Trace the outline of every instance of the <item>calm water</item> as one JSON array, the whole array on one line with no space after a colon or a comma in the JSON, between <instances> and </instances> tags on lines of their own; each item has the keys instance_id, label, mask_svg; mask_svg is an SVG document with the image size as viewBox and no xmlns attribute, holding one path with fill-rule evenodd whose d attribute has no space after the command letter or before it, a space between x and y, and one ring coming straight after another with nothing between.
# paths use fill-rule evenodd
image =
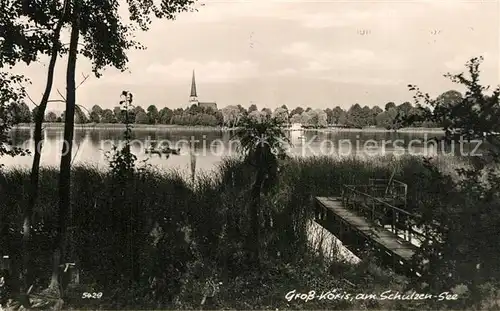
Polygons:
<instances>
[{"instance_id":1,"label":"calm water","mask_svg":"<svg viewBox=\"0 0 500 311\"><path fill-rule=\"evenodd\" d=\"M237 142L230 132L216 132L187 131L162 129L155 131L137 130L133 132L132 150L139 160L149 159L150 164L163 169L177 169L189 175L191 162L190 147L192 145L196 154L196 172L214 170L224 157L238 155ZM325 155L333 157L369 157L388 154L399 155L411 153L417 155L429 155L443 154L442 147L431 144L431 139L438 134L413 133L337 132L298 131L289 133L290 145L288 151L290 155L309 157ZM110 150L112 145L122 143L123 130L77 129L74 136L73 164L88 164L105 169L107 165L105 152ZM311 220L308 235L310 244L317 249L321 249L327 257L332 257L336 249L341 257L353 263L360 262L358 258L346 248L342 244L336 237ZM63 129L45 129L42 159L42 166L58 167L63 143ZM10 133L14 145L32 150L34 146L31 129L15 129ZM168 144L171 148L180 149L180 155L172 155L168 158L145 154L145 150L150 146L165 146ZM0 162L9 167L31 167L32 156L16 157L17 158L6 157L0 158ZM464 151L471 151L471 146L464 146ZM446 154L450 156L450 148L446 148ZM460 152L459 145L453 151Z\"/></svg>"},{"instance_id":2,"label":"calm water","mask_svg":"<svg viewBox=\"0 0 500 311\"><path fill-rule=\"evenodd\" d=\"M224 156L238 155L237 142L230 132L221 132L215 131L209 132L160 129L155 131L136 130L133 134L134 138L132 148L139 160L149 159L150 164L165 169L172 169L189 170L191 159L189 149L192 144L197 155L196 169L206 171L214 169ZM438 134L412 133L328 132L307 131L289 132L290 143L289 150L289 155L303 156L326 155L334 157L356 156L365 157L388 154L400 155L406 153L411 153L419 155L434 155L440 147L433 146L430 140ZM74 137L74 146L73 150L74 164L89 164L103 168L107 166L105 152L111 149L111 145L122 143L122 130L84 129L76 129ZM42 158L42 166L58 166L62 149L63 137L63 129L46 129ZM32 150L34 146L31 130L27 129L14 129L11 134L14 145ZM171 155L168 159L163 156L145 154L145 149L150 146L167 146L181 150L180 155ZM7 167L31 167L32 156L16 157L17 158L4 157L0 159Z\"/></svg>"}]
</instances>

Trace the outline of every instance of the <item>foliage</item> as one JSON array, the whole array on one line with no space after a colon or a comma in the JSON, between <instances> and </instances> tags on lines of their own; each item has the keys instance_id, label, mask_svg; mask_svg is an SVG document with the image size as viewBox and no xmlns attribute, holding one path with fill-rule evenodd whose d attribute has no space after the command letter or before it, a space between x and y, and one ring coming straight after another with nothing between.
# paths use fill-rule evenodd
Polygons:
<instances>
[{"instance_id":1,"label":"foliage","mask_svg":"<svg viewBox=\"0 0 500 311\"><path fill-rule=\"evenodd\" d=\"M14 125L15 124L24 123L30 123L31 121L31 112L29 108L25 102L21 101L22 102L15 102L12 104L11 111L12 116Z\"/></svg>"},{"instance_id":2,"label":"foliage","mask_svg":"<svg viewBox=\"0 0 500 311\"><path fill-rule=\"evenodd\" d=\"M105 153L112 173L118 180L122 181L127 179L134 173L136 168L135 166L137 158L131 151L131 147L130 143L132 136L132 128L131 123L129 120L129 111L133 108L132 104L133 100L133 94L128 91L123 91L121 95L124 99L119 102L125 115L125 122L126 127L123 138L124 137L123 146L112 145L111 150Z\"/></svg>"},{"instance_id":3,"label":"foliage","mask_svg":"<svg viewBox=\"0 0 500 311\"><path fill-rule=\"evenodd\" d=\"M280 116L284 124L289 123L302 123L304 127L317 128L323 128L330 124L352 127L361 127L374 126L396 130L404 126L425 127L435 127L439 124L418 117L411 121L407 121L414 115L417 116L423 113L424 109L419 107L413 107L410 103L406 102L398 106L392 104L388 110L383 110L377 106L372 107L355 105L347 111L338 106L333 109L311 109L305 110L299 107L289 111L283 107L277 107L272 113L270 109L257 110L255 104L251 105L248 110L241 106L231 105L215 111L210 108L205 108L194 105L187 108L178 108L173 110L167 107L159 109L154 105L150 105L146 111L139 106L129 112L129 117L134 123L143 124L169 124L198 126L221 126L225 124L230 127L237 127L242 117L251 114L255 117L262 115ZM124 112L117 106L113 110L103 109L95 104L87 118L87 122L100 123L124 123Z\"/></svg>"},{"instance_id":4,"label":"foliage","mask_svg":"<svg viewBox=\"0 0 500 311\"><path fill-rule=\"evenodd\" d=\"M26 2L11 0L7 0L0 3L0 36L2 40L0 47L0 68L16 65L19 61L29 64L38 59L39 54L51 55L53 34L52 30L54 29L60 17L60 12L64 11L61 2L50 0ZM60 52L64 52L63 48Z\"/></svg>"},{"instance_id":5,"label":"foliage","mask_svg":"<svg viewBox=\"0 0 500 311\"><path fill-rule=\"evenodd\" d=\"M467 303L476 303L490 293L483 288L493 284L500 284L500 272L493 258L498 258L498 246L500 242L498 229L500 202L498 195L500 191L500 178L497 168L493 163L498 159L498 118L500 111L499 95L500 87L496 88L490 96L485 93L489 88L479 84L481 58L473 58L466 65L469 76L463 73L455 75L449 74L445 76L467 88L464 95L454 91L446 93L434 100L412 85L408 86L416 93L415 97L416 103L431 106L425 113L425 118L438 122L443 121L446 141L460 144L467 140L478 139L484 140L491 156L481 155L469 155L474 165L471 169L458 169L459 181L453 181L434 168L427 170L436 192L429 201L419 202L424 224L429 224L427 231L431 232L441 243L425 241L418 258L423 267L428 284L435 289L444 289L459 284L464 286L468 294ZM429 264L423 264L424 258L429 259Z\"/></svg>"},{"instance_id":6,"label":"foliage","mask_svg":"<svg viewBox=\"0 0 500 311\"><path fill-rule=\"evenodd\" d=\"M285 144L289 142L287 137L282 128L283 122L280 118L268 116L263 116L262 118L257 120L253 118L246 117L241 120L241 128L237 130L235 136L239 138L242 151L249 163L257 167L267 163L269 160L283 158L286 154ZM265 149L267 151L263 154L260 153Z\"/></svg>"},{"instance_id":7,"label":"foliage","mask_svg":"<svg viewBox=\"0 0 500 311\"><path fill-rule=\"evenodd\" d=\"M234 127L238 124L239 124L240 119L242 116L240 109L236 106L227 106L221 110L223 116L224 124L228 126L229 127Z\"/></svg>"},{"instance_id":8,"label":"foliage","mask_svg":"<svg viewBox=\"0 0 500 311\"><path fill-rule=\"evenodd\" d=\"M246 162L255 168L255 179L251 189L251 200L249 212L249 217L251 220L251 233L247 242L249 243L249 259L255 263L260 263L260 228L262 225L260 221L261 207L261 196L263 192L268 193L276 183L277 179L278 165L278 160L282 159L286 156L285 143L288 143L288 139L283 130L283 119L278 117L273 117L268 114L264 114L259 118L244 116L240 123L240 126L235 135L239 138L241 150ZM265 216L266 227L270 221L269 216ZM264 215L269 215L267 210Z\"/></svg>"},{"instance_id":9,"label":"foliage","mask_svg":"<svg viewBox=\"0 0 500 311\"><path fill-rule=\"evenodd\" d=\"M45 119L45 121L48 122L57 122L57 118L58 118L56 114L52 111L50 111L46 114Z\"/></svg>"},{"instance_id":10,"label":"foliage","mask_svg":"<svg viewBox=\"0 0 500 311\"><path fill-rule=\"evenodd\" d=\"M288 114L288 110L282 107L277 107L273 113L273 117L278 118L281 122L285 124L288 123L289 118Z\"/></svg>"},{"instance_id":11,"label":"foliage","mask_svg":"<svg viewBox=\"0 0 500 311\"><path fill-rule=\"evenodd\" d=\"M113 174L90 167L73 167L72 203L75 211L72 225L78 228L75 240L81 271L81 285L68 307L102 309L198 309L206 281L211 278L222 282L220 290L214 298L214 308L276 309L306 308L315 309L331 308L332 304L341 309L364 309L368 307L400 310L409 309L408 302L380 302L358 301L343 304L332 301L285 301L284 296L291 290L326 290L337 288L348 291L379 292L389 289L403 291L404 281L390 272L374 266L369 260L358 265L319 257L316 250L308 241L308 228L312 215L311 196L339 195L343 183L363 182L371 178L388 178L392 172L391 162L397 162L399 168L395 177L409 185L409 202L425 197L432 197L434 193L422 193L428 189L435 189L428 175L424 176L414 173L427 171L420 159L408 157L400 158L378 158L368 161L322 157L286 159L282 164L276 187L263 196L263 208L273 217L272 226L262 236L262 264L258 267L246 264L243 254L247 251L243 237L249 229L247 203L250 199L248 190L254 181L254 169L236 160L226 160L213 175L200 175L194 188L176 172L164 173L151 171L131 176L127 183L118 185ZM55 228L57 195L53 190L57 183L58 171L44 168L41 172L40 202L34 214L34 240L36 259L34 264L36 277L35 290L49 277L52 234ZM7 207L5 216L11 229L7 241L19 241L20 224L16 219L22 216L19 207L27 196L24 186L29 182L29 171L12 170L5 173L0 180L4 195L2 203ZM132 276L131 245L140 245L140 278L133 287L128 281ZM105 293L95 306L80 298L83 291ZM129 227L132 208L136 214L136 227L131 231ZM425 305L415 309L431 309Z\"/></svg>"},{"instance_id":12,"label":"foliage","mask_svg":"<svg viewBox=\"0 0 500 311\"><path fill-rule=\"evenodd\" d=\"M28 81L22 76L9 74L4 72L0 72L0 157L6 155L10 156L25 155L29 153L28 151L20 148L11 146L11 141L9 135L10 128L16 123L16 114L12 114L12 112L15 108L18 102L22 101L25 95L25 90L22 84ZM0 164L0 168L2 168L3 164Z\"/></svg>"},{"instance_id":13,"label":"foliage","mask_svg":"<svg viewBox=\"0 0 500 311\"><path fill-rule=\"evenodd\" d=\"M450 78L453 82L461 84L467 88L465 95L461 96L453 94L449 95L446 93L434 100L431 99L429 95L422 92L415 86L409 85L410 90L415 91L415 99L418 104L429 106L431 107L424 116L426 119L437 122L447 120L443 125L448 140L460 140L461 137L465 140L484 139L489 145L495 154L500 146L497 133L500 133L500 126L497 121L500 114L499 95L500 97L500 87L496 87L490 95L484 94L490 88L479 84L479 78L480 74L479 67L483 59L481 57L471 59L466 65L468 69L470 77L466 77L464 73L455 75L447 74L446 77ZM451 99L447 100L444 99L451 97Z\"/></svg>"}]
</instances>

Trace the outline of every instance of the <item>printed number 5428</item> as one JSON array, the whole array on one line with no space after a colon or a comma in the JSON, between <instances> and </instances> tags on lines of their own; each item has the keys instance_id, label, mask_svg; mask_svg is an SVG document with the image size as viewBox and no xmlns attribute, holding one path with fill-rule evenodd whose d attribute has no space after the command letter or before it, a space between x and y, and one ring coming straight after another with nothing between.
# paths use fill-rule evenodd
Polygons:
<instances>
[{"instance_id":1,"label":"printed number 5428","mask_svg":"<svg viewBox=\"0 0 500 311\"><path fill-rule=\"evenodd\" d=\"M85 292L82 294L82 298L85 299L100 299L103 295L103 293L101 292L96 292L88 293L90 292Z\"/></svg>"}]
</instances>

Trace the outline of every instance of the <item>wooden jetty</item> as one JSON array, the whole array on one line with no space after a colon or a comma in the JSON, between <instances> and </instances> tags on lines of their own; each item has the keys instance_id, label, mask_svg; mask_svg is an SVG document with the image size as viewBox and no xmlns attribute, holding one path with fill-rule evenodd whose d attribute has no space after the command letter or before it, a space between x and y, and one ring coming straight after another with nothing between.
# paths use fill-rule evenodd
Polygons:
<instances>
[{"instance_id":1,"label":"wooden jetty","mask_svg":"<svg viewBox=\"0 0 500 311\"><path fill-rule=\"evenodd\" d=\"M419 217L406 210L406 204L407 184L392 179L390 180L370 179L369 185L343 185L341 197L315 197L315 221L333 234L351 251L357 256L362 257L367 249L375 251L380 262L399 273L418 277L418 273L411 264L412 257L419 247L411 242L417 239L426 239L425 235L414 229Z\"/></svg>"}]
</instances>

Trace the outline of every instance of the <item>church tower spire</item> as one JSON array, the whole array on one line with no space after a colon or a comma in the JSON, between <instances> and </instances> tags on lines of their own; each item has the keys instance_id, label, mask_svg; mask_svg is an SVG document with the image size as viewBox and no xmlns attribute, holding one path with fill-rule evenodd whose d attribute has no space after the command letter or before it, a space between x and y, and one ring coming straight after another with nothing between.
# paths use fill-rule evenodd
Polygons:
<instances>
[{"instance_id":1,"label":"church tower spire","mask_svg":"<svg viewBox=\"0 0 500 311\"><path fill-rule=\"evenodd\" d=\"M196 104L197 105L198 103L196 87L195 76L195 72L193 69L192 77L191 90L189 102L190 105Z\"/></svg>"},{"instance_id":2,"label":"church tower spire","mask_svg":"<svg viewBox=\"0 0 500 311\"><path fill-rule=\"evenodd\" d=\"M196 87L195 76L195 72L193 69L192 76L191 93L191 95L189 96L196 97L197 97Z\"/></svg>"}]
</instances>

